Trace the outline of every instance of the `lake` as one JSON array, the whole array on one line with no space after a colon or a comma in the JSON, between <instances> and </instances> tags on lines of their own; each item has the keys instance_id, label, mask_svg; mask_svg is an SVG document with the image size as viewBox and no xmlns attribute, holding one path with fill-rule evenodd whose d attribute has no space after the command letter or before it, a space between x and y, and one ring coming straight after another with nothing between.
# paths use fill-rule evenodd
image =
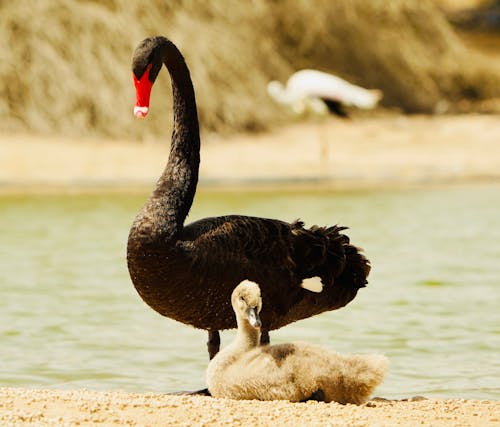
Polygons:
<instances>
[{"instance_id":1,"label":"lake","mask_svg":"<svg viewBox=\"0 0 500 427\"><path fill-rule=\"evenodd\" d=\"M348 234L356 245L363 247L373 266L369 285L345 308L292 324L271 334L272 343L301 340L320 344L340 352L357 353L383 352L390 360L389 375L374 394L388 398L403 398L413 396L500 399L500 185L478 185L437 188L365 191L229 191L202 189L198 193L188 221L207 216L235 213L278 218L290 221L300 217L309 225L341 224L349 226ZM0 385L11 386L169 392L203 388L207 360L206 333L162 317L144 304L131 284L126 265L126 243L129 226L147 194L68 194L64 195L0 195ZM223 346L234 336L232 331L222 333Z\"/></svg>"}]
</instances>

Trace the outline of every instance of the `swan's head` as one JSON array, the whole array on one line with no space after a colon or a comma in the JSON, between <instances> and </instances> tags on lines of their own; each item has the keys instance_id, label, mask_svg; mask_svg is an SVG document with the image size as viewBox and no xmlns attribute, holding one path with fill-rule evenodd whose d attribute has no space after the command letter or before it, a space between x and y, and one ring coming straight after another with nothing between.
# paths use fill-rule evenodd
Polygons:
<instances>
[{"instance_id":1,"label":"swan's head","mask_svg":"<svg viewBox=\"0 0 500 427\"><path fill-rule=\"evenodd\" d=\"M166 39L162 37L150 37L142 41L137 47L134 52L132 62L133 79L136 91L136 102L134 108L134 115L138 118L143 118L148 114L151 90L163 63L162 56L162 47Z\"/></svg>"},{"instance_id":2,"label":"swan's head","mask_svg":"<svg viewBox=\"0 0 500 427\"><path fill-rule=\"evenodd\" d=\"M289 104L288 99L284 85L278 81L274 80L270 82L269 82L267 86L267 92L270 97L276 102L280 104Z\"/></svg>"},{"instance_id":3,"label":"swan's head","mask_svg":"<svg viewBox=\"0 0 500 427\"><path fill-rule=\"evenodd\" d=\"M318 99L313 99L309 98L304 94L301 91L293 90L287 85L286 87L281 83L277 81L270 81L267 86L267 93L276 103L290 107L293 113L299 115L303 114L307 111L311 111L315 112L320 110L319 114L324 114L326 107L322 101Z\"/></svg>"},{"instance_id":4,"label":"swan's head","mask_svg":"<svg viewBox=\"0 0 500 427\"><path fill-rule=\"evenodd\" d=\"M248 322L253 328L261 328L261 323L259 315L262 305L260 290L259 286L255 283L248 280L244 280L235 288L232 294L231 300L237 319Z\"/></svg>"}]
</instances>

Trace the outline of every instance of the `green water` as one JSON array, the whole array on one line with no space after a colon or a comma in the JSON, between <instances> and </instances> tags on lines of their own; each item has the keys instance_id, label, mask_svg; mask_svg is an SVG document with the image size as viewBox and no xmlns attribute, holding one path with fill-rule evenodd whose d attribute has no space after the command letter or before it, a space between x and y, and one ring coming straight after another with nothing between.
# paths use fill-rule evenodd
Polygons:
<instances>
[{"instance_id":1,"label":"green water","mask_svg":"<svg viewBox=\"0 0 500 427\"><path fill-rule=\"evenodd\" d=\"M293 220L299 217L309 223L350 225L352 241L364 248L373 265L370 282L346 308L293 324L271 335L273 343L297 340L315 342L342 352L383 352L390 358L390 373L375 394L389 398L402 398L414 395L500 399L500 186L490 185L421 190L360 192L199 192L189 220L211 215L239 213ZM146 196L113 195L18 196L0 196L0 385L165 392L196 389L204 386L204 371L207 360L205 333L159 316L142 302L131 285L126 267L125 248L129 225ZM234 335L226 331L222 337L224 345Z\"/></svg>"}]
</instances>

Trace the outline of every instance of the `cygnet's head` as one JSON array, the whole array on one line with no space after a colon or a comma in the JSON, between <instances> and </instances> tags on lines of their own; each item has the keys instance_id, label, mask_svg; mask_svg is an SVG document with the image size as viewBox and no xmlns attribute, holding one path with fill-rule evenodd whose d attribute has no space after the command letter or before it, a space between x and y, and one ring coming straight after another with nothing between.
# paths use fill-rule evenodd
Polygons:
<instances>
[{"instance_id":1,"label":"cygnet's head","mask_svg":"<svg viewBox=\"0 0 500 427\"><path fill-rule=\"evenodd\" d=\"M238 319L247 321L253 328L261 328L261 322L259 316L262 306L262 301L259 286L255 283L248 280L244 280L234 289L231 298L232 306Z\"/></svg>"}]
</instances>

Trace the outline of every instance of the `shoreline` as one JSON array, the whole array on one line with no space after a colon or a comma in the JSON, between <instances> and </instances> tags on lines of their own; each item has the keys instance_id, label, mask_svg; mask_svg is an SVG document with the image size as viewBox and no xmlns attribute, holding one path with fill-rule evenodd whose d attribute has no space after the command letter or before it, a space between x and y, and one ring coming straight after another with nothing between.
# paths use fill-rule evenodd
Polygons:
<instances>
[{"instance_id":1,"label":"shoreline","mask_svg":"<svg viewBox=\"0 0 500 427\"><path fill-rule=\"evenodd\" d=\"M285 189L290 188L348 190L419 187L471 183L500 183L500 115L428 116L412 116L386 115L379 117L361 117L346 121L330 118L320 122L297 123L265 134L222 136L202 135L200 175L200 188L215 189L242 189ZM0 193L77 192L141 192L151 190L165 165L169 147L167 142L153 142L111 141L99 139L71 140L67 138L29 135L5 135L0 135Z\"/></svg>"},{"instance_id":2,"label":"shoreline","mask_svg":"<svg viewBox=\"0 0 500 427\"><path fill-rule=\"evenodd\" d=\"M395 401L375 398L362 405L344 405L311 401L303 403L292 403L285 401L240 401L199 396L173 395L154 393L132 393L120 391L62 390L13 388L0 388L0 424L22 426L102 425L187 426L266 426L270 425L297 426L422 426L500 426L500 401L456 399L427 399L420 397Z\"/></svg>"}]
</instances>

